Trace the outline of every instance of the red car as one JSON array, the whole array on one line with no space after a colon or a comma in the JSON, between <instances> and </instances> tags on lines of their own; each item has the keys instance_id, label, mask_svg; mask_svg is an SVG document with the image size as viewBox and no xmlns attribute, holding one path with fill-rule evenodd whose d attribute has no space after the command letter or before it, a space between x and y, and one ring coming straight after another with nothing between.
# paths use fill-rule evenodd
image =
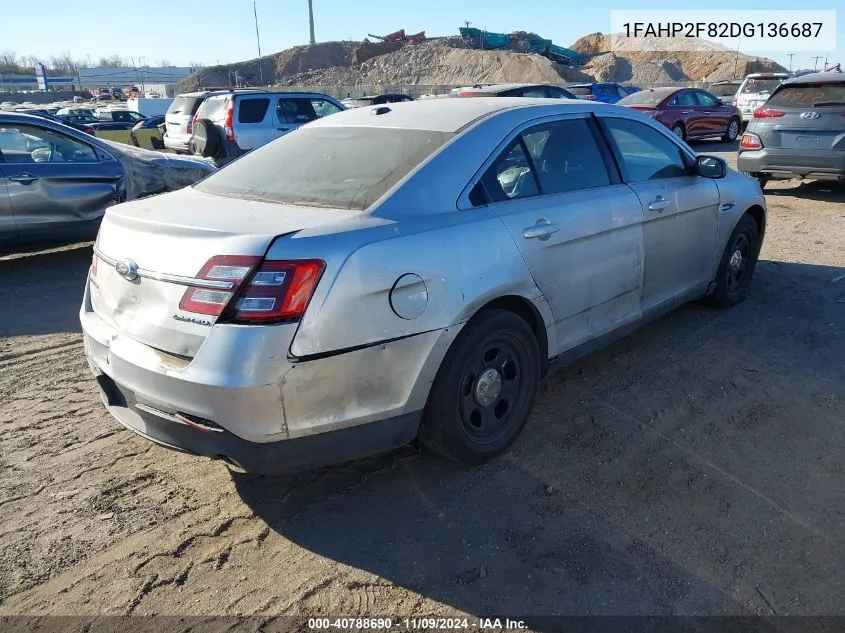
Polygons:
<instances>
[{"instance_id":1,"label":"red car","mask_svg":"<svg viewBox=\"0 0 845 633\"><path fill-rule=\"evenodd\" d=\"M735 106L725 103L705 90L688 88L669 87L642 90L620 100L617 104L635 109L657 120L683 140L713 137L721 137L722 141L733 142L741 131L741 113Z\"/></svg>"}]
</instances>

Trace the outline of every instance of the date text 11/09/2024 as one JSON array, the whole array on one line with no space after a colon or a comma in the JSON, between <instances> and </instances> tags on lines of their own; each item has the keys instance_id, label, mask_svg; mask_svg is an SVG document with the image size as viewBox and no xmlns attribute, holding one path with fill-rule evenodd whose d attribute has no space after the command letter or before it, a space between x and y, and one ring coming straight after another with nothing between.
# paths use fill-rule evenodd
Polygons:
<instances>
[{"instance_id":1,"label":"date text 11/09/2024","mask_svg":"<svg viewBox=\"0 0 845 633\"><path fill-rule=\"evenodd\" d=\"M431 617L409 618L396 618L356 617L342 618L308 618L308 630L320 631L341 630L357 630L372 631L397 629L404 630L522 630L526 628L525 622L521 620L505 618L445 618Z\"/></svg>"},{"instance_id":2,"label":"date text 11/09/2024","mask_svg":"<svg viewBox=\"0 0 845 633\"><path fill-rule=\"evenodd\" d=\"M747 23L733 22L669 22L663 23L641 22L627 22L623 24L625 37L644 37L648 38L667 37L681 37L692 38L697 37L724 38L753 37L768 38L818 38L823 27L823 22L780 23L772 22Z\"/></svg>"}]
</instances>

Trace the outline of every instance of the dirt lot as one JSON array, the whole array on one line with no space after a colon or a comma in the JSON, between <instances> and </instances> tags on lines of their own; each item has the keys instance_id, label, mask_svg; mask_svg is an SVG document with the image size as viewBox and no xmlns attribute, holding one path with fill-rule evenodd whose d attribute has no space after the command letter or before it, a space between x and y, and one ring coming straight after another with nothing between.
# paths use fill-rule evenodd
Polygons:
<instances>
[{"instance_id":1,"label":"dirt lot","mask_svg":"<svg viewBox=\"0 0 845 633\"><path fill-rule=\"evenodd\" d=\"M508 455L481 468L463 468L421 453L413 446L380 457L293 477L271 478L232 473L221 463L170 452L131 435L105 413L85 363L76 313L91 252L86 246L0 260L0 614L474 614L845 614L845 261L845 189L790 182L769 187L770 224L751 299L736 309L721 312L693 304L545 381L526 431ZM703 144L698 150L725 151L725 145Z\"/></svg>"}]
</instances>

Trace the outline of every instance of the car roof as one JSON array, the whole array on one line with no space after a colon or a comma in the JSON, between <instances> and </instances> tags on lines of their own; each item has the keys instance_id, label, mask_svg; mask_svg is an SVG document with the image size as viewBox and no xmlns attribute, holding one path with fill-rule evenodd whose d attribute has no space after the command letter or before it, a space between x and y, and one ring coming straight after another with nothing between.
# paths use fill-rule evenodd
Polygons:
<instances>
[{"instance_id":1,"label":"car roof","mask_svg":"<svg viewBox=\"0 0 845 633\"><path fill-rule=\"evenodd\" d=\"M790 73L786 72L784 73L778 72L763 72L759 73L752 73L746 76L746 79L755 79L778 78L786 78L790 77Z\"/></svg>"},{"instance_id":2,"label":"car roof","mask_svg":"<svg viewBox=\"0 0 845 633\"><path fill-rule=\"evenodd\" d=\"M236 90L218 91L208 95L208 98L232 95L236 96L249 95L260 96L273 95L284 96L282 95L297 96L314 96L324 98L335 99L323 93L304 91L282 91L247 89L234 89Z\"/></svg>"},{"instance_id":3,"label":"car roof","mask_svg":"<svg viewBox=\"0 0 845 633\"><path fill-rule=\"evenodd\" d=\"M797 84L832 83L845 83L845 73L823 72L818 72L795 77L783 83L792 85Z\"/></svg>"},{"instance_id":4,"label":"car roof","mask_svg":"<svg viewBox=\"0 0 845 633\"><path fill-rule=\"evenodd\" d=\"M710 85L714 86L719 85L724 85L741 84L743 80L741 79L736 79L732 80L722 80L714 82Z\"/></svg>"},{"instance_id":5,"label":"car roof","mask_svg":"<svg viewBox=\"0 0 845 633\"><path fill-rule=\"evenodd\" d=\"M650 92L658 94L663 94L667 95L678 91L685 90L690 90L695 89L681 86L675 86L673 87L662 87L650 88L642 90L633 94L648 93Z\"/></svg>"},{"instance_id":6,"label":"car roof","mask_svg":"<svg viewBox=\"0 0 845 633\"><path fill-rule=\"evenodd\" d=\"M508 83L504 84L496 84L477 86L467 86L459 89L462 90L473 90L477 92L486 92L493 94L510 90L529 87L549 86L553 86L553 84L540 83Z\"/></svg>"},{"instance_id":7,"label":"car roof","mask_svg":"<svg viewBox=\"0 0 845 633\"><path fill-rule=\"evenodd\" d=\"M585 100L533 98L517 97L478 97L472 98L431 99L352 109L321 118L309 123L308 127L335 127L339 126L376 127L425 130L449 133L456 133L478 119L509 110L534 106L556 107L550 113L568 112L579 113L614 107L604 103L595 103ZM387 109L383 114L374 114Z\"/></svg>"}]
</instances>

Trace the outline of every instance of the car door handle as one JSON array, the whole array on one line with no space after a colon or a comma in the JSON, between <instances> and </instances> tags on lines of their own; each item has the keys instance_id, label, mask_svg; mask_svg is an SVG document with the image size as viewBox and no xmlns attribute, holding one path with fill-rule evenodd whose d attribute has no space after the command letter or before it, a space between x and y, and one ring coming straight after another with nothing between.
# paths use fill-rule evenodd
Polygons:
<instances>
[{"instance_id":1,"label":"car door handle","mask_svg":"<svg viewBox=\"0 0 845 633\"><path fill-rule=\"evenodd\" d=\"M16 182L26 185L31 184L39 179L38 177L25 172L15 176L9 177L9 181Z\"/></svg>"},{"instance_id":2,"label":"car door handle","mask_svg":"<svg viewBox=\"0 0 845 633\"><path fill-rule=\"evenodd\" d=\"M653 201L648 205L648 209L654 211L662 212L670 205L670 201L666 200L662 196L658 196L658 198Z\"/></svg>"},{"instance_id":3,"label":"car door handle","mask_svg":"<svg viewBox=\"0 0 845 633\"><path fill-rule=\"evenodd\" d=\"M686 111L682 111L682 114L689 114L693 112L688 110Z\"/></svg>"},{"instance_id":4,"label":"car door handle","mask_svg":"<svg viewBox=\"0 0 845 633\"><path fill-rule=\"evenodd\" d=\"M538 238L541 240L546 240L554 233L558 231L560 227L554 224L550 224L548 220L543 221L539 219L536 224L523 230L523 239L533 239Z\"/></svg>"},{"instance_id":5,"label":"car door handle","mask_svg":"<svg viewBox=\"0 0 845 633\"><path fill-rule=\"evenodd\" d=\"M290 129L287 127L280 127L276 129L279 131L287 131Z\"/></svg>"}]
</instances>

